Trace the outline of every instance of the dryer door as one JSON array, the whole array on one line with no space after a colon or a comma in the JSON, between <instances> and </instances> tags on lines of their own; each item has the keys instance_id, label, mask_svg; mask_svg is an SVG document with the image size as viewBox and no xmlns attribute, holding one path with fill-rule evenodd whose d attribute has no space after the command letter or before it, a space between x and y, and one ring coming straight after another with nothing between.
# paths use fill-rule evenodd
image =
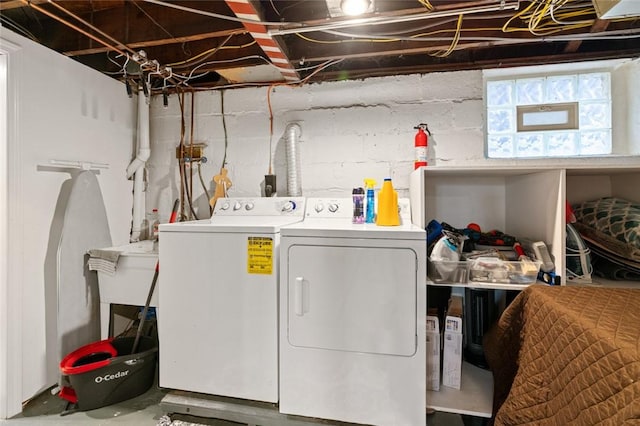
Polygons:
<instances>
[{"instance_id":1,"label":"dryer door","mask_svg":"<svg viewBox=\"0 0 640 426\"><path fill-rule=\"evenodd\" d=\"M289 249L288 274L287 280L288 340L292 346L334 350L410 356L416 352L417 260L416 252L408 248L292 245Z\"/></svg>"}]
</instances>

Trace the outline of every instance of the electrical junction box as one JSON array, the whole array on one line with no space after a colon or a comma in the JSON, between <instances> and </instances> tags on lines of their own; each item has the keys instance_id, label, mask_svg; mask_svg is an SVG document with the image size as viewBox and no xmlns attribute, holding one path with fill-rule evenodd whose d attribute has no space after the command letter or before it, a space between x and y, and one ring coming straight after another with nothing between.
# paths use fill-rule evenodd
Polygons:
<instances>
[{"instance_id":1,"label":"electrical junction box","mask_svg":"<svg viewBox=\"0 0 640 426\"><path fill-rule=\"evenodd\" d=\"M598 17L601 19L611 19L629 17L640 16L640 1L636 0L592 0L595 9Z\"/></svg>"},{"instance_id":2,"label":"electrical junction box","mask_svg":"<svg viewBox=\"0 0 640 426\"><path fill-rule=\"evenodd\" d=\"M199 143L197 144L186 144L181 147L181 146L176 147L176 158L181 159L185 161L197 161L201 160L204 156L204 151L207 144Z\"/></svg>"}]
</instances>

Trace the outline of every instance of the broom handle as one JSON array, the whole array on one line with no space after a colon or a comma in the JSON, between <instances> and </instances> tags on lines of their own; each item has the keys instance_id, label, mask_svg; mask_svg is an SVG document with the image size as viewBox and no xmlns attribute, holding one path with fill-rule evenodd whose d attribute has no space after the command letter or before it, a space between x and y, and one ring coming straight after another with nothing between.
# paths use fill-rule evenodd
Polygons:
<instances>
[{"instance_id":1,"label":"broom handle","mask_svg":"<svg viewBox=\"0 0 640 426\"><path fill-rule=\"evenodd\" d=\"M159 273L159 261L157 261L150 289L148 293L146 301L139 323L131 353L131 354L135 354L137 350L142 332L143 327L148 311L155 288L157 281ZM178 211L179 201L177 198L174 203L171 215L168 223L175 223Z\"/></svg>"}]
</instances>

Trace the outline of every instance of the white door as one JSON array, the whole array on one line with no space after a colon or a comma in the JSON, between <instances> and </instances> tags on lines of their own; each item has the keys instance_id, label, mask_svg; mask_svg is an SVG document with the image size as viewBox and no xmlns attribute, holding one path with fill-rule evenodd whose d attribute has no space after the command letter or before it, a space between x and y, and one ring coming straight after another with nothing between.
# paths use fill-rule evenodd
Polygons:
<instances>
[{"instance_id":1,"label":"white door","mask_svg":"<svg viewBox=\"0 0 640 426\"><path fill-rule=\"evenodd\" d=\"M416 350L416 320L417 288L416 279L417 257L414 251L406 248L294 245L289 247L287 287L288 323L287 337L290 345L300 347L406 356L412 356Z\"/></svg>"}]
</instances>

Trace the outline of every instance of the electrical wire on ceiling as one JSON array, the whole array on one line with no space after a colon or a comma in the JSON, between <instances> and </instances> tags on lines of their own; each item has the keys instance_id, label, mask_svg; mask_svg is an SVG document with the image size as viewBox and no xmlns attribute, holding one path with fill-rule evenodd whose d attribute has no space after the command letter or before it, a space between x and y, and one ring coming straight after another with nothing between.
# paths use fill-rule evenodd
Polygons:
<instances>
[{"instance_id":1,"label":"electrical wire on ceiling","mask_svg":"<svg viewBox=\"0 0 640 426\"><path fill-rule=\"evenodd\" d=\"M423 5L426 9L430 11L434 9L434 8L430 2L429 0L418 0L419 3Z\"/></svg>"},{"instance_id":2,"label":"electrical wire on ceiling","mask_svg":"<svg viewBox=\"0 0 640 426\"><path fill-rule=\"evenodd\" d=\"M226 116L224 104L224 90L220 90L220 97L221 115L224 134L224 152L221 167L221 169L226 167L227 152L228 146L228 133L226 123Z\"/></svg>"},{"instance_id":3,"label":"electrical wire on ceiling","mask_svg":"<svg viewBox=\"0 0 640 426\"><path fill-rule=\"evenodd\" d=\"M196 9L177 4L159 0L142 0L146 2L180 10L201 15L234 22L243 23L259 24L269 26L279 26L292 24L288 22L272 22L229 16L205 11L200 9Z\"/></svg>"},{"instance_id":4,"label":"electrical wire on ceiling","mask_svg":"<svg viewBox=\"0 0 640 426\"><path fill-rule=\"evenodd\" d=\"M0 14L0 22L12 29L18 33L21 34L35 42L39 42L36 36L23 26L1 13Z\"/></svg>"},{"instance_id":5,"label":"electrical wire on ceiling","mask_svg":"<svg viewBox=\"0 0 640 426\"><path fill-rule=\"evenodd\" d=\"M456 48L458 44L460 37L462 24L464 14L459 14L457 22L456 31L451 44L448 49L434 52L429 54L432 56L439 57L446 57L450 55Z\"/></svg>"},{"instance_id":6,"label":"electrical wire on ceiling","mask_svg":"<svg viewBox=\"0 0 640 426\"><path fill-rule=\"evenodd\" d=\"M542 41L562 41L583 40L587 38L595 40L618 39L631 39L640 37L640 32L633 30L610 30L605 33L587 33L571 34L560 36L548 36L537 38L523 38L488 36L461 36L459 41L476 41L499 42L518 44L533 43L538 43ZM333 31L324 31L324 32L350 38L343 40L330 40L332 41L313 39L307 36L303 36L305 40L315 43L351 43L373 41L368 38L373 37L385 40L386 36L375 36ZM434 37L430 34L445 33L449 33L455 30L447 29L405 37L400 37L396 36L388 41L444 42L450 42L452 37ZM494 28L463 28L460 32L478 32L486 30L489 31L497 30ZM528 31L525 28L518 31ZM357 39L364 38L364 40Z\"/></svg>"},{"instance_id":7,"label":"electrical wire on ceiling","mask_svg":"<svg viewBox=\"0 0 640 426\"><path fill-rule=\"evenodd\" d=\"M137 1L130 2L139 9L154 25L162 30L166 34L175 41L179 43L178 39L156 20L155 20ZM182 50L185 55L189 55L185 47L186 43L182 41L181 46Z\"/></svg>"},{"instance_id":8,"label":"electrical wire on ceiling","mask_svg":"<svg viewBox=\"0 0 640 426\"><path fill-rule=\"evenodd\" d=\"M193 152L194 135L195 111L195 92L191 90L190 97L191 104L190 107L190 124L189 151L191 155ZM190 157L189 162L189 181L187 186L187 190L188 202L190 210L193 215L190 219L198 219L193 207L193 173L192 160ZM182 161L183 166L186 173L187 165L187 161Z\"/></svg>"},{"instance_id":9,"label":"electrical wire on ceiling","mask_svg":"<svg viewBox=\"0 0 640 426\"><path fill-rule=\"evenodd\" d=\"M323 40L296 33L298 37L312 43L332 44L347 43L412 41L419 42L435 42L450 41L449 48L430 54L434 56L448 55L457 48L460 41L484 41L506 43L521 43L547 41L559 41L591 39L623 39L640 37L639 32L627 31L623 33L608 31L604 34L592 33L568 34L564 36L550 36L573 30L591 27L595 21L595 13L591 2L564 0L544 0L546 1L531 2L527 8L509 17L508 21L501 28L487 27L462 28L461 16L467 16L463 14L458 16L456 29L442 29L416 34L412 34L412 29L385 34L379 34L369 33L365 34L332 30L320 30L320 32L344 38L340 40ZM477 33L499 31L504 33L527 32L542 38L529 39L518 37L476 36ZM511 27L511 22L519 18L528 25L525 27ZM470 14L469 19L485 19L489 18ZM452 37L433 37L438 34L449 34L453 32ZM440 21L428 27L442 26L445 22ZM462 36L465 32L474 34L470 36ZM419 0L427 8L432 7ZM407 36L401 36L401 34L411 34ZM616 21L629 20L624 18Z\"/></svg>"},{"instance_id":10,"label":"electrical wire on ceiling","mask_svg":"<svg viewBox=\"0 0 640 426\"><path fill-rule=\"evenodd\" d=\"M590 1L558 0L546 0L542 1L532 1L527 8L510 16L506 23L500 28L486 27L462 28L462 17L468 17L464 12L458 15L456 29L441 29L413 34L411 29L385 34L375 34L370 32L366 34L332 30L319 28L318 32L329 34L344 38L340 40L333 39L329 40L315 38L299 33L294 33L300 38L308 42L326 44L355 43L373 43L406 41L425 42L440 42L449 40L451 45L446 49L437 51L429 55L441 57L450 55L454 50L465 48L459 45L459 41L494 41L502 44L553 41L582 40L586 38L593 40L598 39L615 39L640 37L635 31L623 34L615 34L610 31L599 36L589 32L577 34L568 34L562 37L548 37L552 35L579 29L590 29L595 21L595 11ZM541 38L529 39L518 37L476 36L475 33L499 31L504 33L527 32ZM526 23L526 27L512 27L510 23L519 18ZM428 0L417 0L430 11L435 10ZM432 37L437 34L449 34L453 32L452 37ZM430 27L444 25L445 21L440 21ZM469 15L469 19L479 19L478 15ZM465 32L474 34L470 36L462 36ZM616 21L628 20L624 18Z\"/></svg>"},{"instance_id":11,"label":"electrical wire on ceiling","mask_svg":"<svg viewBox=\"0 0 640 426\"><path fill-rule=\"evenodd\" d=\"M596 18L591 0L543 0L531 1L526 8L506 16L507 20L501 28L479 27L465 29L462 23L474 19L493 19L497 14L487 15L491 10L501 10L500 17L504 17L506 9L517 9L521 2L503 1L498 5L487 3L449 10L437 9L427 0L417 0L428 12L401 16L373 16L362 19L354 19L313 26L302 23L259 21L216 14L160 0L145 0L145 2L226 20L245 23L257 23L268 26L277 26L284 29L269 32L275 34L294 34L308 42L328 44L349 43L383 43L413 41L418 42L448 42L447 46L433 46L432 56L443 57L466 47L460 42L494 42L502 44L550 41L618 39L627 39L640 37L637 31L609 31L598 33L585 32L575 33L578 29L590 29ZM242 49L253 45L257 41L235 46L226 45L234 34L230 35L217 46L180 61L164 65L146 57L143 51L135 52L127 46L51 0L50 4L74 19L90 30L84 30L27 0L19 0L32 8L57 20L117 53L119 58L124 58L124 64L120 64L107 54L108 60L120 67L120 71L110 75L122 75L125 82L139 80L146 95L160 83L163 94L167 88L185 87L211 72L207 71L196 74L201 67L256 59L272 65L269 59L259 55L251 55L230 60L207 60L223 49ZM376 25L394 22L413 22L430 18L440 18L434 24L386 34L369 31L365 34L337 31L336 28L361 24L370 29ZM323 32L335 36L330 40L323 40L303 34L311 31ZM147 17L173 39L176 38L142 8L135 4ZM127 73L129 62L136 62L139 66L139 74ZM242 83L219 86L222 88L256 86L265 84ZM509 33L528 32L538 38L510 37ZM441 28L426 32L422 30L440 26L456 21L455 28ZM502 32L504 36L488 36L474 35L483 32ZM272 8L279 15L292 5L277 10L272 1ZM171 68L190 70L188 74L176 72ZM293 85L308 81L306 77ZM446 18L457 12L456 18ZM311 68L298 68L305 71ZM334 37L344 38L338 41Z\"/></svg>"},{"instance_id":12,"label":"electrical wire on ceiling","mask_svg":"<svg viewBox=\"0 0 640 426\"><path fill-rule=\"evenodd\" d=\"M471 5L463 8L455 9L439 9L428 10L422 13L414 13L403 15L375 15L362 18L334 21L330 21L323 23L310 25L303 23L297 25L285 26L278 29L272 29L268 31L269 35L274 36L322 31L356 27L368 27L372 26L405 23L431 19L438 19L462 14L466 15L508 10L512 9L517 10L519 6L519 1L509 1L504 0L499 3L489 4Z\"/></svg>"},{"instance_id":13,"label":"electrical wire on ceiling","mask_svg":"<svg viewBox=\"0 0 640 426\"><path fill-rule=\"evenodd\" d=\"M275 13L279 16L281 16L281 14L277 8L276 7L273 0L269 0L269 2L271 6Z\"/></svg>"},{"instance_id":14,"label":"electrical wire on ceiling","mask_svg":"<svg viewBox=\"0 0 640 426\"><path fill-rule=\"evenodd\" d=\"M177 96L181 114L181 118L180 137L178 146L181 153L184 152L184 140L186 129L185 121L184 104L184 91L178 87L178 96ZM181 164L179 164L180 182L180 217L179 221L184 221L187 217L184 212L185 206L185 185L184 183L185 179L184 170ZM178 159L179 163L182 162L182 159Z\"/></svg>"},{"instance_id":15,"label":"electrical wire on ceiling","mask_svg":"<svg viewBox=\"0 0 640 426\"><path fill-rule=\"evenodd\" d=\"M150 80L152 75L156 75L160 77L172 79L172 83L179 83L173 80L171 70L161 66L158 61L148 59L144 51L136 52L123 43L76 15L62 6L53 1L49 0L50 4L71 17L90 30L93 31L106 39L106 41L86 30L35 4L28 0L19 0L24 4L37 11L58 21L97 42L109 49L127 57L127 63L131 59L140 65L140 70L139 81L144 93L147 98L150 94ZM125 79L125 83L129 94L131 96L131 90L129 86L129 81Z\"/></svg>"},{"instance_id":16,"label":"electrical wire on ceiling","mask_svg":"<svg viewBox=\"0 0 640 426\"><path fill-rule=\"evenodd\" d=\"M518 20L525 24L528 31L532 34L538 36L542 36L563 31L591 27L597 18L593 5L590 1L586 2L579 0L543 0L545 1L532 2L525 8L512 16L502 27L502 31L506 33L522 29L519 27L511 27L512 23ZM628 19L623 18L610 21L623 21Z\"/></svg>"},{"instance_id":17,"label":"electrical wire on ceiling","mask_svg":"<svg viewBox=\"0 0 640 426\"><path fill-rule=\"evenodd\" d=\"M251 42L242 45L230 46L226 46L226 44L235 34L230 34L217 46L213 48L205 50L205 51L198 54L182 61L166 64L166 65L176 69L185 68L198 64L203 61L212 56L219 51L225 49L240 49L248 47L256 44L255 39Z\"/></svg>"},{"instance_id":18,"label":"electrical wire on ceiling","mask_svg":"<svg viewBox=\"0 0 640 426\"><path fill-rule=\"evenodd\" d=\"M218 64L226 63L241 62L246 60L255 59L263 60L267 65L272 63L266 58L262 56L258 55L248 55L250 56L241 57L227 60L223 60L209 61L202 63L192 69L188 76L180 76L180 78L184 78L184 83L185 83L191 80L199 78L209 73L209 70L203 73L195 76L193 76L193 73L200 68L204 66Z\"/></svg>"},{"instance_id":19,"label":"electrical wire on ceiling","mask_svg":"<svg viewBox=\"0 0 640 426\"><path fill-rule=\"evenodd\" d=\"M228 41L232 38L234 34L230 34L217 46L211 49L206 50L206 51L182 61L167 64L167 66L178 69L183 68L187 68L193 65L201 62L212 56L217 52L223 47L225 46Z\"/></svg>"}]
</instances>

